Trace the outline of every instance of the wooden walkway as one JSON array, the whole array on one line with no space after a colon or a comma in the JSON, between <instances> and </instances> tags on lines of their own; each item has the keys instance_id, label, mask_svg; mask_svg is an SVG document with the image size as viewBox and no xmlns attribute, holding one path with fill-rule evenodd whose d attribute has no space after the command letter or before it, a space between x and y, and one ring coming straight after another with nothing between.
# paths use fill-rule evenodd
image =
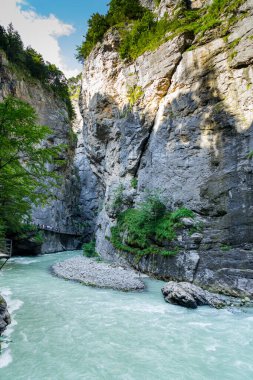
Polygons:
<instances>
[{"instance_id":1,"label":"wooden walkway","mask_svg":"<svg viewBox=\"0 0 253 380\"><path fill-rule=\"evenodd\" d=\"M0 270L2 269L5 264L10 258L12 254L12 240L8 239L3 239L1 240L0 241L0 260L5 260L1 266L0 265Z\"/></svg>"},{"instance_id":2,"label":"wooden walkway","mask_svg":"<svg viewBox=\"0 0 253 380\"><path fill-rule=\"evenodd\" d=\"M47 231L59 234L75 236L81 236L83 235L79 232L75 231L63 231L53 227L45 225L37 225L38 230Z\"/></svg>"}]
</instances>

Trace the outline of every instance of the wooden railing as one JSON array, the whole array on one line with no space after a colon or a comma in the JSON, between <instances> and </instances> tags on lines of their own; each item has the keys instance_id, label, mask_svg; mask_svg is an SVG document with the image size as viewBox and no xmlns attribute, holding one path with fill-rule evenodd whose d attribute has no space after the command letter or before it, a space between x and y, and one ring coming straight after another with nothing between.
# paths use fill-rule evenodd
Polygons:
<instances>
[{"instance_id":1,"label":"wooden railing","mask_svg":"<svg viewBox=\"0 0 253 380\"><path fill-rule=\"evenodd\" d=\"M5 259L5 262L1 265L0 270L2 269L2 268L11 256L12 254L12 240L8 239L3 239L1 240L0 241L0 259Z\"/></svg>"},{"instance_id":2,"label":"wooden railing","mask_svg":"<svg viewBox=\"0 0 253 380\"><path fill-rule=\"evenodd\" d=\"M6 257L10 258L12 254L12 240L8 239L3 239L1 240L0 241L0 258L2 257Z\"/></svg>"}]
</instances>

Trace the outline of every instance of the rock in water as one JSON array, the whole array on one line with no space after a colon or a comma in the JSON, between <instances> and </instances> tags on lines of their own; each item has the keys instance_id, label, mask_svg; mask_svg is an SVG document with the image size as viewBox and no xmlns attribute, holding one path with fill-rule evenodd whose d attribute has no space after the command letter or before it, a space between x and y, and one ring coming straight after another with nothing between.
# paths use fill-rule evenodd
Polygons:
<instances>
[{"instance_id":1,"label":"rock in water","mask_svg":"<svg viewBox=\"0 0 253 380\"><path fill-rule=\"evenodd\" d=\"M9 313L7 309L7 304L3 297L0 294L0 337L1 335L9 324L11 323L11 318Z\"/></svg>"},{"instance_id":2,"label":"rock in water","mask_svg":"<svg viewBox=\"0 0 253 380\"><path fill-rule=\"evenodd\" d=\"M227 305L226 300L222 296L218 296L214 294L204 290L201 288L193 284L187 282L183 282L179 283L173 281L169 281L162 289L162 292L164 296L166 302L194 309L202 305L208 305L217 308L221 308Z\"/></svg>"}]
</instances>

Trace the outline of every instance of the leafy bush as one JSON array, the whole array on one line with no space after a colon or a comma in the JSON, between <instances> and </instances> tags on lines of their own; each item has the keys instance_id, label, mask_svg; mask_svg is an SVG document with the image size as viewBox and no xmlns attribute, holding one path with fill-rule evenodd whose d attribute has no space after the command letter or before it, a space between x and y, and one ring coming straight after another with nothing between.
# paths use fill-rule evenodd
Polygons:
<instances>
[{"instance_id":1,"label":"leafy bush","mask_svg":"<svg viewBox=\"0 0 253 380\"><path fill-rule=\"evenodd\" d=\"M127 95L129 104L131 108L133 107L142 96L144 93L141 87L136 85L133 86L128 88L128 92Z\"/></svg>"},{"instance_id":2,"label":"leafy bush","mask_svg":"<svg viewBox=\"0 0 253 380\"><path fill-rule=\"evenodd\" d=\"M104 35L107 30L109 29L110 25L107 17L98 13L94 13L88 21L88 31L86 35L85 40L82 44L81 46L77 47L77 56L76 56L79 61L81 61L89 55L93 48L98 42L102 41Z\"/></svg>"},{"instance_id":3,"label":"leafy bush","mask_svg":"<svg viewBox=\"0 0 253 380\"><path fill-rule=\"evenodd\" d=\"M131 186L135 189L137 189L138 183L138 182L137 178L132 178L131 181Z\"/></svg>"},{"instance_id":4,"label":"leafy bush","mask_svg":"<svg viewBox=\"0 0 253 380\"><path fill-rule=\"evenodd\" d=\"M140 4L139 0L111 0L109 4L110 5L109 10L107 15L109 22L111 26L131 20L137 20L141 18L147 10Z\"/></svg>"},{"instance_id":5,"label":"leafy bush","mask_svg":"<svg viewBox=\"0 0 253 380\"><path fill-rule=\"evenodd\" d=\"M111 206L112 211L117 215L120 211L122 206L123 199L123 195L124 187L121 183L114 191Z\"/></svg>"},{"instance_id":6,"label":"leafy bush","mask_svg":"<svg viewBox=\"0 0 253 380\"><path fill-rule=\"evenodd\" d=\"M45 240L45 237L42 231L38 231L33 237L33 241L34 241L38 244L43 244Z\"/></svg>"},{"instance_id":7,"label":"leafy bush","mask_svg":"<svg viewBox=\"0 0 253 380\"><path fill-rule=\"evenodd\" d=\"M116 25L128 22L132 20L137 20L143 16L146 11L146 9L140 5L139 0L111 0L109 4L109 9L106 15L102 15L98 13L92 15L88 22L88 30L86 34L85 39L81 46L77 47L77 59L82 62L90 53L95 46L98 42L102 41L104 35L109 28Z\"/></svg>"},{"instance_id":8,"label":"leafy bush","mask_svg":"<svg viewBox=\"0 0 253 380\"><path fill-rule=\"evenodd\" d=\"M83 244L82 249L83 247L83 255L90 258L91 257L99 257L98 253L96 252L95 247L96 243L95 240L93 240L88 243Z\"/></svg>"},{"instance_id":9,"label":"leafy bush","mask_svg":"<svg viewBox=\"0 0 253 380\"><path fill-rule=\"evenodd\" d=\"M164 204L156 194L149 194L146 200L140 204L138 208L130 208L120 213L117 219L117 225L111 228L111 242L116 249L132 253L140 257L151 254L172 255L177 253L178 249L173 249L169 250L165 248L164 243L172 242L176 237L178 228L182 226L180 219L186 216L195 217L192 211L185 208L178 209L173 212L167 212Z\"/></svg>"}]
</instances>

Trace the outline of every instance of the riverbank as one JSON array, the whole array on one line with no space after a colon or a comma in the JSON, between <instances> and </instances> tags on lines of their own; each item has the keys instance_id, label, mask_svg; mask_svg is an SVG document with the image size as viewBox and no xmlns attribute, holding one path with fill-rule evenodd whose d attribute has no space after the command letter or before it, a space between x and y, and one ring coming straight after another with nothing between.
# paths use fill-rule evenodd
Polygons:
<instances>
[{"instance_id":1,"label":"riverbank","mask_svg":"<svg viewBox=\"0 0 253 380\"><path fill-rule=\"evenodd\" d=\"M70 280L74 280L82 283L88 285L103 288L109 288L124 291L142 290L146 287L140 277L139 273L132 269L113 263L98 262L92 259L81 256L78 256L58 263L52 266L52 271L58 276Z\"/></svg>"}]
</instances>

